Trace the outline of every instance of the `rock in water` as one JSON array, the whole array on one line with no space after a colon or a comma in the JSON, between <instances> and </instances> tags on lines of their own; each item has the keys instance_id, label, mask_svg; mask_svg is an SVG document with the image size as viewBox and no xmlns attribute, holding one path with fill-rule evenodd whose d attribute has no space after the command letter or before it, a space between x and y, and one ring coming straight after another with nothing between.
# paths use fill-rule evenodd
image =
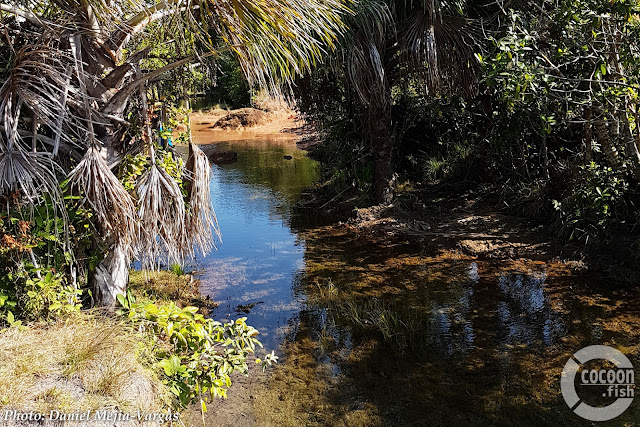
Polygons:
<instances>
[{"instance_id":1,"label":"rock in water","mask_svg":"<svg viewBox=\"0 0 640 427\"><path fill-rule=\"evenodd\" d=\"M217 152L213 152L210 154L208 156L211 162L219 165L224 164L230 164L236 162L238 159L238 153L233 151L221 151Z\"/></svg>"}]
</instances>

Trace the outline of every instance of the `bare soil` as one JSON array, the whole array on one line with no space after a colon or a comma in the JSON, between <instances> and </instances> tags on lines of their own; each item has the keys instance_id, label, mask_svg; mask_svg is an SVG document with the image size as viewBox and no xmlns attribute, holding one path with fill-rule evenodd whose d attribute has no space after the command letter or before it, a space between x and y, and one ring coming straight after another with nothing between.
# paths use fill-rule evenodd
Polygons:
<instances>
[{"instance_id":1,"label":"bare soil","mask_svg":"<svg viewBox=\"0 0 640 427\"><path fill-rule=\"evenodd\" d=\"M274 110L267 112L255 109L223 110L212 110L195 112L191 116L191 125L194 138L200 144L212 144L225 141L256 140L264 139L266 137L294 141L300 139L300 134L291 130L301 127L304 123L295 111L287 109Z\"/></svg>"},{"instance_id":2,"label":"bare soil","mask_svg":"<svg viewBox=\"0 0 640 427\"><path fill-rule=\"evenodd\" d=\"M378 236L392 237L412 241L419 244L424 252L429 253L444 249L451 250L482 259L525 259L545 261L575 258L577 253L553 238L545 225L528 219L515 216L500 209L497 196L490 191L478 188L458 191L431 190L427 196L415 190L400 193L392 205L358 209L356 215L348 223L356 232Z\"/></svg>"}]
</instances>

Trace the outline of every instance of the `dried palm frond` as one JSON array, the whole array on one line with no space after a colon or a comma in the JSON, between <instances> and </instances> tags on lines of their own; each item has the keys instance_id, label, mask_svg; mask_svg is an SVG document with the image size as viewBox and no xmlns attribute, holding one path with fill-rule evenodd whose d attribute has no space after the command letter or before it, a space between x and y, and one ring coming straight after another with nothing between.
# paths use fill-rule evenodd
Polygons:
<instances>
[{"instance_id":1,"label":"dried palm frond","mask_svg":"<svg viewBox=\"0 0 640 427\"><path fill-rule=\"evenodd\" d=\"M181 263L187 242L185 231L185 206L183 197L180 187L170 175L156 164L152 146L151 151L151 166L141 179L136 188L139 202L139 208L138 215L144 230L139 246L139 250L142 267L146 269L157 269L161 259L165 259L170 263Z\"/></svg>"},{"instance_id":2,"label":"dried palm frond","mask_svg":"<svg viewBox=\"0 0 640 427\"><path fill-rule=\"evenodd\" d=\"M190 157L188 162L189 172L187 177L189 181L188 208L186 219L187 248L189 256L193 257L198 249L204 256L215 247L215 237L221 242L222 238L211 199L210 188L210 179L211 167L207 156L201 149L191 142L189 146Z\"/></svg>"},{"instance_id":3,"label":"dried palm frond","mask_svg":"<svg viewBox=\"0 0 640 427\"><path fill-rule=\"evenodd\" d=\"M64 213L62 195L58 183L56 172L59 168L47 153L26 152L17 147L0 152L0 194L9 194L18 190L31 206L38 203L44 194L50 195L55 207Z\"/></svg>"},{"instance_id":4,"label":"dried palm frond","mask_svg":"<svg viewBox=\"0 0 640 427\"><path fill-rule=\"evenodd\" d=\"M139 227L136 218L136 210L134 201L127 191L108 166L100 153L98 148L94 146L89 149L81 161L69 175L69 186L72 192L77 191L82 197L80 205L88 205L94 213L105 237L117 238L132 248L138 244L140 237Z\"/></svg>"},{"instance_id":5,"label":"dried palm frond","mask_svg":"<svg viewBox=\"0 0 640 427\"><path fill-rule=\"evenodd\" d=\"M77 102L81 95L69 78L69 64L71 60L64 52L44 44L26 45L17 52L12 64L10 73L0 89L0 113L2 120L3 130L10 149L15 143L26 149L31 148L32 144L26 144L17 129L21 113L24 108L44 126L50 129L55 136L52 151L57 152L61 142L78 147L78 136L85 135L86 129L81 119L72 113L69 108L69 102Z\"/></svg>"}]
</instances>

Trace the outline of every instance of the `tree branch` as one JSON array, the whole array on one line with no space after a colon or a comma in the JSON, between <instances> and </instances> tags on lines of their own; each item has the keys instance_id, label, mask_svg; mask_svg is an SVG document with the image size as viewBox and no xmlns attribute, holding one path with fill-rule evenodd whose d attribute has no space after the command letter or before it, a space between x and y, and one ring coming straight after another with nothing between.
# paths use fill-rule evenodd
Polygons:
<instances>
[{"instance_id":1,"label":"tree branch","mask_svg":"<svg viewBox=\"0 0 640 427\"><path fill-rule=\"evenodd\" d=\"M191 62L196 59L209 57L219 53L217 52L209 52L199 56L193 55L188 56L149 73L143 75L132 82L115 95L107 104L104 109L104 113L118 115L124 107L129 98L134 94L139 87L148 81L187 63Z\"/></svg>"},{"instance_id":2,"label":"tree branch","mask_svg":"<svg viewBox=\"0 0 640 427\"><path fill-rule=\"evenodd\" d=\"M127 74L133 70L135 64L139 62L142 58L152 47L147 47L135 53L130 57L129 57L125 63L117 67L110 72L107 76L102 79L102 85L107 89L118 88Z\"/></svg>"},{"instance_id":3,"label":"tree branch","mask_svg":"<svg viewBox=\"0 0 640 427\"><path fill-rule=\"evenodd\" d=\"M171 6L179 2L176 0L171 0L164 2L160 2L140 12L128 21L121 27L114 31L109 38L110 44L119 58L123 49L131 39L134 36L145 29L148 25L164 17L174 13L184 11L187 7L171 8Z\"/></svg>"},{"instance_id":4,"label":"tree branch","mask_svg":"<svg viewBox=\"0 0 640 427\"><path fill-rule=\"evenodd\" d=\"M25 19L31 22L36 25L41 26L41 27L47 25L48 23L40 18L40 17L36 15L31 12L24 10L12 5L0 3L0 10L6 12L7 12Z\"/></svg>"}]
</instances>

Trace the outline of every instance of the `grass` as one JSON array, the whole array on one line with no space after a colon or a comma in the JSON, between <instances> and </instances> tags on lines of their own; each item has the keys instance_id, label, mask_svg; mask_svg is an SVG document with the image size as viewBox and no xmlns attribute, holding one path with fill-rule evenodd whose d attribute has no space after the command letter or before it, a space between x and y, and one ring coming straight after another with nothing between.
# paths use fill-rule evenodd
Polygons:
<instances>
[{"instance_id":1,"label":"grass","mask_svg":"<svg viewBox=\"0 0 640 427\"><path fill-rule=\"evenodd\" d=\"M142 340L130 326L111 318L85 313L65 322L33 324L27 329L10 328L0 335L0 407L5 408L46 412L52 409L71 411L80 411L117 408L123 411L159 411L169 404L169 393L165 386L150 369L151 360L143 345Z\"/></svg>"},{"instance_id":2,"label":"grass","mask_svg":"<svg viewBox=\"0 0 640 427\"><path fill-rule=\"evenodd\" d=\"M32 323L26 327L12 327L0 332L0 408L47 413L53 409L67 412L105 410L117 409L124 412L159 412L173 404L170 392L154 372L155 355L146 335L141 333L123 319L117 319L90 311L84 311L62 321ZM216 305L210 299L202 297L198 291L199 283L178 266L173 266L171 270L154 273L131 271L129 287L137 298L156 300L160 303L174 301L183 306L198 306L205 312Z\"/></svg>"},{"instance_id":3,"label":"grass","mask_svg":"<svg viewBox=\"0 0 640 427\"><path fill-rule=\"evenodd\" d=\"M194 306L199 308L202 314L206 315L218 305L208 297L202 296L199 291L200 282L191 275L185 274L183 269L179 266L173 265L170 271L151 272L134 270L130 271L129 288L137 299L147 299L163 301L174 301L178 305L182 307L187 306Z\"/></svg>"},{"instance_id":4,"label":"grass","mask_svg":"<svg viewBox=\"0 0 640 427\"><path fill-rule=\"evenodd\" d=\"M346 293L341 293L335 285L330 280L325 283L316 283L316 288L314 293L310 295L310 302L327 310L328 320L333 326L342 325L348 325L354 332L358 331L360 335L368 333L379 333L385 342L392 344L398 351L403 351L409 347L419 348L424 345L429 328L428 319L421 319L420 314L414 310L399 307L395 304L386 303L380 299L360 298L351 296Z\"/></svg>"}]
</instances>

